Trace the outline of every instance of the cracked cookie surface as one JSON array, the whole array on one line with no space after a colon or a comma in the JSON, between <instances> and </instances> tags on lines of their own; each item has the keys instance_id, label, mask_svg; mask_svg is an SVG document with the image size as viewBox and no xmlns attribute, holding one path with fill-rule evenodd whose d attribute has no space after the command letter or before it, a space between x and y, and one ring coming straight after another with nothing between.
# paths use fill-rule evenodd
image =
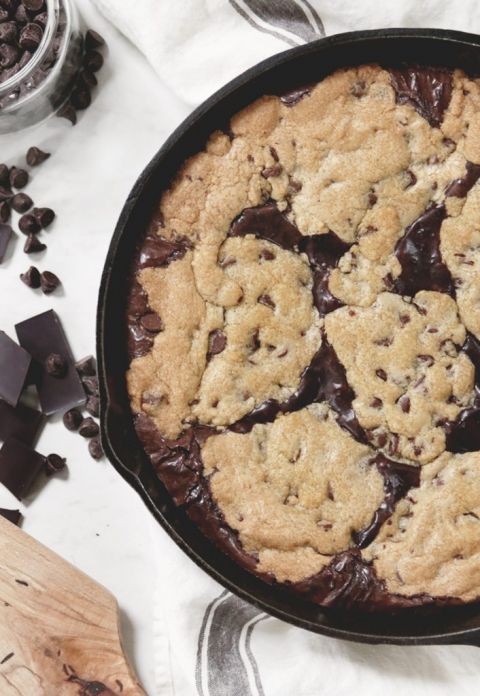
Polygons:
<instances>
[{"instance_id":1,"label":"cracked cookie surface","mask_svg":"<svg viewBox=\"0 0 480 696\"><path fill-rule=\"evenodd\" d=\"M270 582L281 582L321 603L384 609L480 598L478 506L480 495L480 282L480 82L457 71L414 66L390 71L371 65L337 71L317 84L284 96L265 95L232 117L227 130L213 132L204 149L185 162L161 197L159 208L133 262L127 314L130 358L127 385L139 436L165 485L210 538L240 563Z\"/></svg>"}]
</instances>

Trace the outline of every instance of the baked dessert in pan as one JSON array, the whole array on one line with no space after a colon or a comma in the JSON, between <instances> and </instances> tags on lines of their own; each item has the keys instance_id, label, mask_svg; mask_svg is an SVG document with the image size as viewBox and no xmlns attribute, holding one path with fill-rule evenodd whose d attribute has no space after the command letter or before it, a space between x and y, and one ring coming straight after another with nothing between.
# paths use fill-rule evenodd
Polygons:
<instances>
[{"instance_id":1,"label":"baked dessert in pan","mask_svg":"<svg viewBox=\"0 0 480 696\"><path fill-rule=\"evenodd\" d=\"M265 95L232 118L227 132L213 132L204 150L185 162L168 190L159 194L159 207L133 259L127 315L130 362L127 381L137 433L164 485L205 534L242 565L269 582L282 583L323 605L356 606L374 610L475 601L480 595L480 182L480 82L458 71L413 66L392 70L370 65L337 71L322 81L280 96Z\"/></svg>"}]
</instances>

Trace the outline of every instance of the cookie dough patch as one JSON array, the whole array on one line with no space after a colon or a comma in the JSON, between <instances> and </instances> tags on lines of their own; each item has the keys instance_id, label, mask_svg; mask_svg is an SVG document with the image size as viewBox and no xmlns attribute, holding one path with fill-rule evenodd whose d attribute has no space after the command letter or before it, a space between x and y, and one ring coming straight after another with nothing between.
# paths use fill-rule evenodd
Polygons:
<instances>
[{"instance_id":1,"label":"cookie dough patch","mask_svg":"<svg viewBox=\"0 0 480 696\"><path fill-rule=\"evenodd\" d=\"M352 532L366 528L384 497L384 481L376 467L369 463L371 449L357 442L339 426L325 405L315 405L298 412L279 416L272 424L256 425L249 434L226 433L208 438L202 450L202 457L214 499L220 507L228 524L237 531L246 550L259 556L259 569L272 572L281 579L296 580L310 575L329 560L317 556L327 556L350 547ZM295 564L289 569L289 561L294 558Z\"/></svg>"},{"instance_id":2,"label":"cookie dough patch","mask_svg":"<svg viewBox=\"0 0 480 696\"><path fill-rule=\"evenodd\" d=\"M197 392L192 413L201 422L219 426L231 424L271 397L283 402L298 387L302 373L321 344L321 321L313 304L311 271L304 257L249 235L244 238L230 237L220 249L219 262L237 300L237 304L224 310L223 332L226 338L225 349L213 357L207 365Z\"/></svg>"},{"instance_id":3,"label":"cookie dough patch","mask_svg":"<svg viewBox=\"0 0 480 696\"><path fill-rule=\"evenodd\" d=\"M409 596L420 592L436 596L458 597L466 601L478 600L480 589L480 452L456 455L445 453L422 469L421 486L417 489L412 489L407 498L398 505L396 512L377 538L362 554L368 560L372 560L378 577L386 582L387 590Z\"/></svg>"},{"instance_id":4,"label":"cookie dough patch","mask_svg":"<svg viewBox=\"0 0 480 696\"><path fill-rule=\"evenodd\" d=\"M462 408L470 404L473 396L474 368L469 358L459 350L465 339L465 329L458 317L455 302L448 295L422 290L411 303L396 294L382 293L370 308L341 308L326 317L325 324L327 335L346 371L348 381L356 395L353 406L361 425L368 431L373 444L390 455L425 463L442 453L445 448L445 433L441 426L443 419L454 420Z\"/></svg>"}]
</instances>

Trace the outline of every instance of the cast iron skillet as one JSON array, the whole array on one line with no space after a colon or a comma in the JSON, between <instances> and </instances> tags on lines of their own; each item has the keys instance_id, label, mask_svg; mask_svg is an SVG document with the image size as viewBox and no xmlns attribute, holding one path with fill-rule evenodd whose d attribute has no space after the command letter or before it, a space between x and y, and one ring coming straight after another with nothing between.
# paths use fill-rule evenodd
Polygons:
<instances>
[{"instance_id":1,"label":"cast iron skillet","mask_svg":"<svg viewBox=\"0 0 480 696\"><path fill-rule=\"evenodd\" d=\"M452 31L395 29L349 33L326 38L287 51L264 61L235 79L212 96L189 116L168 139L138 179L124 206L111 242L104 268L99 297L97 321L97 344L101 402L101 424L103 443L107 455L118 472L136 489L158 521L185 553L222 585L246 600L272 615L314 632L361 642L403 644L468 644L480 646L480 604L431 611L424 609L408 611L399 616L377 616L355 611L327 610L290 593L280 586L270 586L241 568L203 536L182 510L175 507L168 493L157 477L134 431L124 377L127 367L125 311L128 273L135 245L148 223L162 191L185 159L202 149L210 132L227 125L230 116L263 94L281 93L298 86L319 80L337 68L371 62L392 65L403 62L461 68L471 75L480 74L480 36Z\"/></svg>"}]
</instances>

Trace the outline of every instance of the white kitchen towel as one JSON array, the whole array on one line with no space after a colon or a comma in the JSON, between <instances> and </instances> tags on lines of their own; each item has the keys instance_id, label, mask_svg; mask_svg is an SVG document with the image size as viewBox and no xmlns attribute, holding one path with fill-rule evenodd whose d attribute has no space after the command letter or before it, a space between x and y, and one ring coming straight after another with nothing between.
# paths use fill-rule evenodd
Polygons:
<instances>
[{"instance_id":1,"label":"white kitchen towel","mask_svg":"<svg viewBox=\"0 0 480 696\"><path fill-rule=\"evenodd\" d=\"M157 552L158 576L154 611L157 696L351 696L381 696L390 693L400 696L469 696L479 692L480 656L476 647L408 647L360 645L317 636L273 619L221 588L182 553L159 527L152 522L152 533ZM94 0L107 17L143 52L162 80L182 99L194 106L236 75L271 54L327 34L358 29L398 26L436 27L480 31L480 6L477 0L450 2L446 0L309 0L147 0Z\"/></svg>"}]
</instances>

